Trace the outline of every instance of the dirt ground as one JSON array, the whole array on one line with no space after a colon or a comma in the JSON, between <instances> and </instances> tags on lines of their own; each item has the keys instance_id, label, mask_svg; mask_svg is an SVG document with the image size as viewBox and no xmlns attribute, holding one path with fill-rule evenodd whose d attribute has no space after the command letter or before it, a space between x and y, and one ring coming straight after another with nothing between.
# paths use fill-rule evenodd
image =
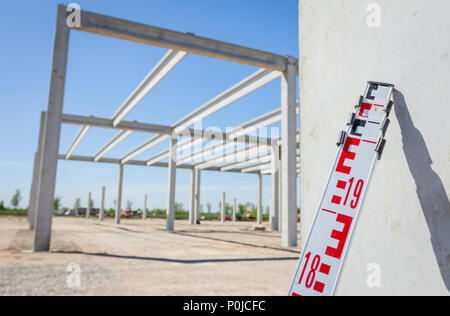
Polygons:
<instances>
[{"instance_id":1,"label":"dirt ground","mask_svg":"<svg viewBox=\"0 0 450 316\"><path fill-rule=\"evenodd\" d=\"M0 295L132 295L247 296L286 295L299 258L299 249L293 248L288 249L280 247L280 234L269 230L263 231L253 231L251 223L232 223L204 222L200 225L192 226L185 221L176 221L174 233L166 232L164 220L123 220L121 225L116 227L110 219L102 223L95 220L68 218L54 218L51 249L51 253L31 253L33 233L27 229L28 225L26 218L16 217L0 217ZM74 287L70 281L76 280L76 270L69 269L79 266L80 287Z\"/></svg>"}]
</instances>

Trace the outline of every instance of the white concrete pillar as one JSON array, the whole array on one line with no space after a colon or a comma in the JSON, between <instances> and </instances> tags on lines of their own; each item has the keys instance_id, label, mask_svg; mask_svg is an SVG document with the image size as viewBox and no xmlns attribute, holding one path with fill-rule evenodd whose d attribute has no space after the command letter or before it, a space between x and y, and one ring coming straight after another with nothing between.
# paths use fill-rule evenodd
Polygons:
<instances>
[{"instance_id":1,"label":"white concrete pillar","mask_svg":"<svg viewBox=\"0 0 450 316\"><path fill-rule=\"evenodd\" d=\"M122 197L123 181L123 177L124 165L120 164L119 165L118 185L117 198L116 202L115 219L115 224L120 224L121 209Z\"/></svg>"},{"instance_id":2,"label":"white concrete pillar","mask_svg":"<svg viewBox=\"0 0 450 316\"><path fill-rule=\"evenodd\" d=\"M297 95L296 92L296 75L298 67L297 62L294 58L287 57L287 70L284 72L281 80L282 84L281 101L282 123L282 145L281 149L282 171L282 210L283 214L282 219L282 247L293 247L297 246L297 189L296 146L297 125L296 104Z\"/></svg>"},{"instance_id":3,"label":"white concrete pillar","mask_svg":"<svg viewBox=\"0 0 450 316\"><path fill-rule=\"evenodd\" d=\"M147 198L148 198L147 194L145 194L144 201L144 207L142 217L143 220L146 220L147 216Z\"/></svg>"},{"instance_id":4,"label":"white concrete pillar","mask_svg":"<svg viewBox=\"0 0 450 316\"><path fill-rule=\"evenodd\" d=\"M88 201L86 211L86 219L88 219L89 221L91 210L91 192L89 192L88 195Z\"/></svg>"},{"instance_id":5,"label":"white concrete pillar","mask_svg":"<svg viewBox=\"0 0 450 316\"><path fill-rule=\"evenodd\" d=\"M200 217L201 206L201 202L200 204L201 198L201 170L199 169L197 169L196 174L196 189L195 194L196 198L195 207L195 222L196 224L200 224L201 216Z\"/></svg>"},{"instance_id":6,"label":"white concrete pillar","mask_svg":"<svg viewBox=\"0 0 450 316\"><path fill-rule=\"evenodd\" d=\"M270 209L270 217L272 229L274 231L279 231L279 167L280 169L279 162L279 149L278 144L272 148L272 177L271 175L272 184L271 189L272 193Z\"/></svg>"},{"instance_id":7,"label":"white concrete pillar","mask_svg":"<svg viewBox=\"0 0 450 316\"><path fill-rule=\"evenodd\" d=\"M258 175L258 191L257 210L257 223L258 225L262 225L262 210L262 174L261 171Z\"/></svg>"},{"instance_id":8,"label":"white concrete pillar","mask_svg":"<svg viewBox=\"0 0 450 316\"><path fill-rule=\"evenodd\" d=\"M168 231L174 231L175 209L175 204L176 182L176 159L177 151L176 147L177 143L177 138L172 136L170 140L169 154L168 173L168 189L167 206L166 227Z\"/></svg>"},{"instance_id":9,"label":"white concrete pillar","mask_svg":"<svg viewBox=\"0 0 450 316\"><path fill-rule=\"evenodd\" d=\"M280 159L280 165L278 175L279 173L278 190L278 210L279 208L278 217L278 221L279 231L282 232L283 228L282 224L281 226L283 214L282 209L283 211L282 204L282 197L281 199L282 191L282 171L281 173L282 167L282 163ZM281 154L281 149L280 152Z\"/></svg>"},{"instance_id":10,"label":"white concrete pillar","mask_svg":"<svg viewBox=\"0 0 450 316\"><path fill-rule=\"evenodd\" d=\"M104 220L105 202L105 191L106 189L104 185L102 188L101 205L99 216L99 221L103 221Z\"/></svg>"},{"instance_id":11,"label":"white concrete pillar","mask_svg":"<svg viewBox=\"0 0 450 316\"><path fill-rule=\"evenodd\" d=\"M233 212L233 222L236 222L237 216L237 199L234 199Z\"/></svg>"},{"instance_id":12,"label":"white concrete pillar","mask_svg":"<svg viewBox=\"0 0 450 316\"><path fill-rule=\"evenodd\" d=\"M225 191L222 195L221 212L221 223L225 223L226 221L226 194Z\"/></svg>"},{"instance_id":13,"label":"white concrete pillar","mask_svg":"<svg viewBox=\"0 0 450 316\"><path fill-rule=\"evenodd\" d=\"M34 158L34 162L32 183L30 193L30 197L28 213L29 229L34 231L35 225L35 221L38 195L38 189L37 189L39 178L38 180L39 174L40 160L42 148L42 144L44 131L45 127L46 113L41 111L40 127L39 131L38 144L38 148Z\"/></svg>"},{"instance_id":14,"label":"white concrete pillar","mask_svg":"<svg viewBox=\"0 0 450 316\"><path fill-rule=\"evenodd\" d=\"M196 172L195 168L192 169L191 180L191 206L189 214L189 222L191 225L195 224L195 220L196 204Z\"/></svg>"},{"instance_id":15,"label":"white concrete pillar","mask_svg":"<svg viewBox=\"0 0 450 316\"><path fill-rule=\"evenodd\" d=\"M58 7L56 26L52 64L50 88L47 113L42 145L42 150L40 156L39 174L38 178L36 212L35 218L34 251L48 251L50 247L51 231L55 191L56 177L60 137L66 74L70 30L66 23L66 14L64 5Z\"/></svg>"}]
</instances>

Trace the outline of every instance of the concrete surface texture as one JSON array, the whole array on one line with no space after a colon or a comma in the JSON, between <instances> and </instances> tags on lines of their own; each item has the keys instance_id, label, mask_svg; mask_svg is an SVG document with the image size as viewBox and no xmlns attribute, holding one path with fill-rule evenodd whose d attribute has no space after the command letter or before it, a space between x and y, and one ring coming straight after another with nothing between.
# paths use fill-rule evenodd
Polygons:
<instances>
[{"instance_id":1,"label":"concrete surface texture","mask_svg":"<svg viewBox=\"0 0 450 316\"><path fill-rule=\"evenodd\" d=\"M375 168L343 270L336 294L379 295L449 295L450 283L450 113L449 105L450 59L449 55L450 3L445 0L426 1L416 0L379 1L343 0L299 0L300 38L301 195L302 222L301 227L301 238L304 243L337 152L335 141L340 130L344 129L348 117L369 80L393 83L397 90L394 94L395 105L390 117L391 123L386 136L387 142L383 156ZM374 2L379 8L380 26L369 22L374 11L367 11L367 6ZM367 273L375 268L380 278L378 283L367 282Z\"/></svg>"},{"instance_id":2,"label":"concrete surface texture","mask_svg":"<svg viewBox=\"0 0 450 316\"><path fill-rule=\"evenodd\" d=\"M28 228L26 218L0 217L0 295L172 295L205 296L286 295L299 257L299 248L280 248L280 233L271 231L257 232L252 230L252 223L228 222L223 225L218 222L204 222L200 225L190 226L187 221L176 221L177 230L172 233L165 231L165 220L123 220L120 226L114 225L114 219L105 219L104 223L94 219L54 218L51 248L50 253L31 253L26 251L32 248L32 233ZM79 266L80 286L76 288L73 276Z\"/></svg>"}]
</instances>

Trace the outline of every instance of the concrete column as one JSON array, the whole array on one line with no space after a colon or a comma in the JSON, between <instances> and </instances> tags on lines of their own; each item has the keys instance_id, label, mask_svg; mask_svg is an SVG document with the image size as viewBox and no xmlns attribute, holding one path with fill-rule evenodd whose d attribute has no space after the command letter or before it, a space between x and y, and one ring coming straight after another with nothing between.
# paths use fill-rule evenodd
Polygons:
<instances>
[{"instance_id":1,"label":"concrete column","mask_svg":"<svg viewBox=\"0 0 450 316\"><path fill-rule=\"evenodd\" d=\"M64 6L58 6L56 26L54 45L48 106L46 114L46 120L42 143L42 150L40 154L38 182L37 189L37 197L35 220L34 251L48 251L50 247L51 231L55 190L59 146L65 85L70 30L66 24L66 14Z\"/></svg>"},{"instance_id":2,"label":"concrete column","mask_svg":"<svg viewBox=\"0 0 450 316\"><path fill-rule=\"evenodd\" d=\"M191 206L189 214L189 222L191 225L195 224L195 220L196 204L196 172L195 168L192 169L191 180Z\"/></svg>"},{"instance_id":3,"label":"concrete column","mask_svg":"<svg viewBox=\"0 0 450 316\"><path fill-rule=\"evenodd\" d=\"M88 195L88 201L86 211L86 219L89 219L90 218L91 208L90 203L91 205L91 192L89 192Z\"/></svg>"},{"instance_id":4,"label":"concrete column","mask_svg":"<svg viewBox=\"0 0 450 316\"><path fill-rule=\"evenodd\" d=\"M270 214L272 230L277 232L279 229L279 166L279 157L278 144L272 150L272 180L272 195L270 209L271 210Z\"/></svg>"},{"instance_id":5,"label":"concrete column","mask_svg":"<svg viewBox=\"0 0 450 316\"><path fill-rule=\"evenodd\" d=\"M43 136L45 127L46 113L41 111L40 127L39 131L38 144L38 148L34 158L34 162L32 183L30 193L30 199L28 213L29 229L34 231L35 225L35 219L37 204L38 194L37 196L38 191L37 186L38 188L40 160L42 150L42 146Z\"/></svg>"},{"instance_id":6,"label":"concrete column","mask_svg":"<svg viewBox=\"0 0 450 316\"><path fill-rule=\"evenodd\" d=\"M121 205L122 201L123 178L124 165L120 164L119 163L119 168L118 185L117 198L116 202L115 219L115 224L120 224Z\"/></svg>"},{"instance_id":7,"label":"concrete column","mask_svg":"<svg viewBox=\"0 0 450 316\"><path fill-rule=\"evenodd\" d=\"M144 201L144 207L142 217L143 220L146 220L147 216L147 198L148 198L147 194L145 194Z\"/></svg>"},{"instance_id":8,"label":"concrete column","mask_svg":"<svg viewBox=\"0 0 450 316\"><path fill-rule=\"evenodd\" d=\"M105 206L104 207L105 201L105 191L106 189L103 185L102 189L101 204L101 206L99 216L99 221L103 221L104 220L104 216Z\"/></svg>"},{"instance_id":9,"label":"concrete column","mask_svg":"<svg viewBox=\"0 0 450 316\"><path fill-rule=\"evenodd\" d=\"M282 191L281 195L282 201L282 244L283 247L293 247L297 246L297 191L296 187L297 183L296 152L297 119L296 110L296 73L298 66L295 58L287 57L287 70L283 73L282 80L281 104L282 120L282 152L281 156L282 164Z\"/></svg>"},{"instance_id":10,"label":"concrete column","mask_svg":"<svg viewBox=\"0 0 450 316\"><path fill-rule=\"evenodd\" d=\"M177 142L177 138L173 136L170 140L169 154L168 173L168 187L167 208L166 227L168 231L174 231L175 209L175 203L176 181L176 158L177 152L176 148Z\"/></svg>"},{"instance_id":11,"label":"concrete column","mask_svg":"<svg viewBox=\"0 0 450 316\"><path fill-rule=\"evenodd\" d=\"M195 194L196 198L195 207L195 222L196 224L200 224L200 220L201 202L200 204L201 198L201 170L199 169L197 169L196 174L196 189Z\"/></svg>"},{"instance_id":12,"label":"concrete column","mask_svg":"<svg viewBox=\"0 0 450 316\"><path fill-rule=\"evenodd\" d=\"M237 216L237 199L234 199L233 212L233 222L236 222Z\"/></svg>"},{"instance_id":13,"label":"concrete column","mask_svg":"<svg viewBox=\"0 0 450 316\"><path fill-rule=\"evenodd\" d=\"M258 192L257 211L257 223L258 225L262 225L262 203L262 173L259 173L258 176Z\"/></svg>"},{"instance_id":14,"label":"concrete column","mask_svg":"<svg viewBox=\"0 0 450 316\"><path fill-rule=\"evenodd\" d=\"M221 223L225 223L226 221L226 193L223 193L222 195L221 212Z\"/></svg>"},{"instance_id":15,"label":"concrete column","mask_svg":"<svg viewBox=\"0 0 450 316\"><path fill-rule=\"evenodd\" d=\"M281 224L282 222L283 213L282 210L282 197L281 199L282 191L282 171L281 173L282 167L282 163L280 158L280 165L278 175L279 175L278 188L278 210L279 208L278 217L278 221L279 231L281 231L282 233L283 228ZM281 154L281 149L280 151L280 156Z\"/></svg>"}]
</instances>

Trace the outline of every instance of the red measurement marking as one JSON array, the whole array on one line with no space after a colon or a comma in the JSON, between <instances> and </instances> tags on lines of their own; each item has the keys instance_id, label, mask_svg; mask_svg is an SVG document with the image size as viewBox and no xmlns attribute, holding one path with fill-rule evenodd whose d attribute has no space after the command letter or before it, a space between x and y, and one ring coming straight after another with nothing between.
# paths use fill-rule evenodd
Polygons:
<instances>
[{"instance_id":1,"label":"red measurement marking","mask_svg":"<svg viewBox=\"0 0 450 316\"><path fill-rule=\"evenodd\" d=\"M341 202L342 198L339 196L334 195L332 198L331 202L335 204L338 204L338 206Z\"/></svg>"},{"instance_id":2,"label":"red measurement marking","mask_svg":"<svg viewBox=\"0 0 450 316\"><path fill-rule=\"evenodd\" d=\"M299 294L294 292L293 291L292 296L296 297L299 296L297 297L303 296Z\"/></svg>"},{"instance_id":3,"label":"red measurement marking","mask_svg":"<svg viewBox=\"0 0 450 316\"><path fill-rule=\"evenodd\" d=\"M360 108L359 114L357 114L361 117L369 118L367 117L369 116L365 116L364 113L365 110L371 110L372 106L372 104L368 103L362 103L361 107Z\"/></svg>"},{"instance_id":4,"label":"red measurement marking","mask_svg":"<svg viewBox=\"0 0 450 316\"><path fill-rule=\"evenodd\" d=\"M359 146L360 143L360 139L353 138L351 137L347 137L336 168L336 171L342 173L346 174L350 174L351 168L352 167L346 166L344 164L346 159L353 160L355 159L356 155L356 153L348 151L351 145L355 146Z\"/></svg>"},{"instance_id":5,"label":"red measurement marking","mask_svg":"<svg viewBox=\"0 0 450 316\"><path fill-rule=\"evenodd\" d=\"M340 189L345 189L347 183L344 181L339 180L336 187Z\"/></svg>"},{"instance_id":6,"label":"red measurement marking","mask_svg":"<svg viewBox=\"0 0 450 316\"><path fill-rule=\"evenodd\" d=\"M313 289L318 292L323 293L323 292L325 285L325 284L318 281L316 282L315 283Z\"/></svg>"},{"instance_id":7,"label":"red measurement marking","mask_svg":"<svg viewBox=\"0 0 450 316\"><path fill-rule=\"evenodd\" d=\"M375 106L380 107L384 107L384 105L374 104Z\"/></svg>"},{"instance_id":8,"label":"red measurement marking","mask_svg":"<svg viewBox=\"0 0 450 316\"><path fill-rule=\"evenodd\" d=\"M334 214L338 214L336 212L325 209L322 209L323 211L328 212Z\"/></svg>"},{"instance_id":9,"label":"red measurement marking","mask_svg":"<svg viewBox=\"0 0 450 316\"><path fill-rule=\"evenodd\" d=\"M319 270L320 273L327 275L329 274L331 266L330 268L330 266L326 264L322 264Z\"/></svg>"},{"instance_id":10,"label":"red measurement marking","mask_svg":"<svg viewBox=\"0 0 450 316\"><path fill-rule=\"evenodd\" d=\"M367 140L362 140L365 142L371 143L374 144L378 144L376 142Z\"/></svg>"},{"instance_id":11,"label":"red measurement marking","mask_svg":"<svg viewBox=\"0 0 450 316\"><path fill-rule=\"evenodd\" d=\"M336 248L331 247L327 247L326 251L326 255L339 259L341 258L342 254L348 235L352 222L353 218L342 214L338 214L336 221L344 224L344 226L343 231L339 231L335 230L332 231L331 238L338 240L338 247Z\"/></svg>"}]
</instances>

